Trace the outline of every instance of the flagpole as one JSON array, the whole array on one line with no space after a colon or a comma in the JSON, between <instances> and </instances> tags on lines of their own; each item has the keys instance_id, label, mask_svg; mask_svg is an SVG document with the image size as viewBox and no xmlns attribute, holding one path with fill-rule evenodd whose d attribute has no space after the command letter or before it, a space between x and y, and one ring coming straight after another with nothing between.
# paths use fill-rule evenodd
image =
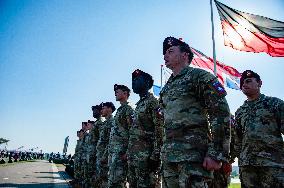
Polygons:
<instances>
[{"instance_id":1,"label":"flagpole","mask_svg":"<svg viewBox=\"0 0 284 188\"><path fill-rule=\"evenodd\" d=\"M211 12L211 18L212 34L213 50L213 55L214 71L214 75L217 76L216 61L216 54L215 45L214 30L214 26L213 15L213 11L212 0L210 0Z\"/></svg>"},{"instance_id":2,"label":"flagpole","mask_svg":"<svg viewBox=\"0 0 284 188\"><path fill-rule=\"evenodd\" d=\"M161 63L161 79L160 77L161 81L161 89L162 87L163 83L162 85L163 81L162 75L163 71L163 65Z\"/></svg>"}]
</instances>

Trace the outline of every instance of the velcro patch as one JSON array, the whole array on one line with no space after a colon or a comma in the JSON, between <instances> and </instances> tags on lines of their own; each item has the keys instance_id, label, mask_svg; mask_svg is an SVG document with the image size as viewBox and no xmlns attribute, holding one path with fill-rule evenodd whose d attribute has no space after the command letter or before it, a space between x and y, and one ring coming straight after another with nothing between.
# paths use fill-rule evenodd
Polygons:
<instances>
[{"instance_id":1,"label":"velcro patch","mask_svg":"<svg viewBox=\"0 0 284 188\"><path fill-rule=\"evenodd\" d=\"M224 88L220 82L218 81L214 81L210 83L211 88L213 89L215 93L216 93L220 96L225 96L227 94Z\"/></svg>"}]
</instances>

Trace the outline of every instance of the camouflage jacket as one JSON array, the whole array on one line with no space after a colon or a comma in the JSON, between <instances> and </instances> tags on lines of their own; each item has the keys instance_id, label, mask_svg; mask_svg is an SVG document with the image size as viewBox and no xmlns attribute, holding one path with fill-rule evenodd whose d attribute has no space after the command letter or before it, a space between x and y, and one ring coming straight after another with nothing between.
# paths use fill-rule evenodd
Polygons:
<instances>
[{"instance_id":1,"label":"camouflage jacket","mask_svg":"<svg viewBox=\"0 0 284 188\"><path fill-rule=\"evenodd\" d=\"M77 143L75 148L74 159L76 160L80 160L82 153L82 140L80 139L76 141L78 142Z\"/></svg>"},{"instance_id":2,"label":"camouflage jacket","mask_svg":"<svg viewBox=\"0 0 284 188\"><path fill-rule=\"evenodd\" d=\"M99 127L99 138L96 149L97 151L97 160L102 160L107 161L108 159L108 148L110 133L111 127L113 126L114 120L112 116L111 116L105 120L101 125L101 127Z\"/></svg>"},{"instance_id":3,"label":"camouflage jacket","mask_svg":"<svg viewBox=\"0 0 284 188\"><path fill-rule=\"evenodd\" d=\"M88 154L89 155L92 149L92 147L91 143L92 139L91 130L89 131L87 131L85 135L85 140L86 154Z\"/></svg>"},{"instance_id":4,"label":"camouflage jacket","mask_svg":"<svg viewBox=\"0 0 284 188\"><path fill-rule=\"evenodd\" d=\"M84 160L86 160L88 152L88 145L89 135L87 134L90 134L86 131L85 133L84 131L84 135L82 139L81 148L81 158Z\"/></svg>"},{"instance_id":5,"label":"camouflage jacket","mask_svg":"<svg viewBox=\"0 0 284 188\"><path fill-rule=\"evenodd\" d=\"M231 115L230 125L231 129L231 136L230 147L229 162L232 163L234 162L236 157L238 157L238 153L239 149L237 148L236 139L237 135L236 130L236 123L235 119L233 115Z\"/></svg>"},{"instance_id":6,"label":"camouflage jacket","mask_svg":"<svg viewBox=\"0 0 284 188\"><path fill-rule=\"evenodd\" d=\"M195 162L202 163L206 155L212 158L212 159L226 161L228 160L228 156L230 140L230 114L228 105L225 98L226 92L223 87L213 75L203 70L190 67L186 67L176 76L171 75L168 81L160 93L160 102L163 109L164 117L164 134L162 152L161 150L162 160L170 162L190 161Z\"/></svg>"},{"instance_id":7,"label":"camouflage jacket","mask_svg":"<svg viewBox=\"0 0 284 188\"><path fill-rule=\"evenodd\" d=\"M126 102L122 104L121 105L117 110L116 114L114 118L115 119L115 123L113 128L110 143L110 148L112 151L113 152L123 154L127 153L126 152L128 147L129 135L129 129L132 123L133 108L129 105L128 106L128 102Z\"/></svg>"},{"instance_id":8,"label":"camouflage jacket","mask_svg":"<svg viewBox=\"0 0 284 188\"><path fill-rule=\"evenodd\" d=\"M244 166L248 165L257 166L264 166L277 167L284 168L284 146L283 139L280 133L284 134L284 102L278 98L265 96L266 95L261 94L257 100L251 101L245 101L243 105L236 111L236 117L237 147L235 148L239 148L239 166Z\"/></svg>"},{"instance_id":9,"label":"camouflage jacket","mask_svg":"<svg viewBox=\"0 0 284 188\"><path fill-rule=\"evenodd\" d=\"M148 93L148 95L142 98L137 102L133 118L133 124L130 129L129 132L128 156L130 158L139 159L151 157L151 159L155 160L159 160L160 156L160 151L162 143L162 115L160 114L158 101L152 94Z\"/></svg>"},{"instance_id":10,"label":"camouflage jacket","mask_svg":"<svg viewBox=\"0 0 284 188\"><path fill-rule=\"evenodd\" d=\"M95 122L93 126L93 127L90 132L91 136L91 147L92 145L91 150L92 154L90 155L96 155L96 148L99 138L99 129L102 125L103 122L102 122L101 118L98 118Z\"/></svg>"}]
</instances>

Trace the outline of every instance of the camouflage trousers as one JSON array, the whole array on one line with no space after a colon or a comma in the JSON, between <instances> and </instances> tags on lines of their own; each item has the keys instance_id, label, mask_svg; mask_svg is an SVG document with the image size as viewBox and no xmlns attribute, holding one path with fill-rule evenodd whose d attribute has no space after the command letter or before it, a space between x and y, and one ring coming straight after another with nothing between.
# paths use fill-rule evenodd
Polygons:
<instances>
[{"instance_id":1,"label":"camouflage trousers","mask_svg":"<svg viewBox=\"0 0 284 188\"><path fill-rule=\"evenodd\" d=\"M108 174L109 168L107 164L103 164L99 161L101 160L97 160L96 165L96 177L95 182L93 182L96 187L106 188L107 186L108 178Z\"/></svg>"},{"instance_id":2,"label":"camouflage trousers","mask_svg":"<svg viewBox=\"0 0 284 188\"><path fill-rule=\"evenodd\" d=\"M160 182L160 177L157 172L151 172L150 169L148 159L144 160L142 159L138 161L128 161L128 177L129 187L132 188L144 188L142 187L149 188L159 188L161 187Z\"/></svg>"},{"instance_id":3,"label":"camouflage trousers","mask_svg":"<svg viewBox=\"0 0 284 188\"><path fill-rule=\"evenodd\" d=\"M122 155L118 153L113 153L108 157L110 157L109 162L109 170L108 187L111 188L126 188L126 182L127 172L128 168L127 161L123 161L121 158Z\"/></svg>"},{"instance_id":4,"label":"camouflage trousers","mask_svg":"<svg viewBox=\"0 0 284 188\"><path fill-rule=\"evenodd\" d=\"M81 162L79 158L76 159L75 157L74 162L74 177L76 180L80 180L82 176Z\"/></svg>"},{"instance_id":5,"label":"camouflage trousers","mask_svg":"<svg viewBox=\"0 0 284 188\"><path fill-rule=\"evenodd\" d=\"M211 181L213 176L212 172L207 171L203 169L202 164L189 162L188 161L184 161L182 162L163 162L162 167L162 176L163 180L162 185L163 188L208 188L208 185Z\"/></svg>"},{"instance_id":6,"label":"camouflage trousers","mask_svg":"<svg viewBox=\"0 0 284 188\"><path fill-rule=\"evenodd\" d=\"M251 188L255 187L266 188L272 188L270 187L277 188L283 188L284 186L284 169L279 168L267 167L246 166L242 166L244 167L240 167L240 171L241 187L244 188Z\"/></svg>"},{"instance_id":7,"label":"camouflage trousers","mask_svg":"<svg viewBox=\"0 0 284 188\"><path fill-rule=\"evenodd\" d=\"M87 178L89 164L88 163L86 159L87 158L83 158L83 160L81 164L82 173L81 175L82 183L86 188L88 185L88 176Z\"/></svg>"},{"instance_id":8,"label":"camouflage trousers","mask_svg":"<svg viewBox=\"0 0 284 188\"><path fill-rule=\"evenodd\" d=\"M95 180L93 178L96 172L96 159L95 161L96 157L93 155L91 155L87 157L83 164L83 170L84 168L83 174L84 180L83 184L84 182L85 187L91 187L94 183Z\"/></svg>"},{"instance_id":9,"label":"camouflage trousers","mask_svg":"<svg viewBox=\"0 0 284 188\"><path fill-rule=\"evenodd\" d=\"M214 171L214 177L212 181L212 182L209 183L209 188L227 188L230 183L230 176L229 176L225 174L219 170L218 171Z\"/></svg>"}]
</instances>

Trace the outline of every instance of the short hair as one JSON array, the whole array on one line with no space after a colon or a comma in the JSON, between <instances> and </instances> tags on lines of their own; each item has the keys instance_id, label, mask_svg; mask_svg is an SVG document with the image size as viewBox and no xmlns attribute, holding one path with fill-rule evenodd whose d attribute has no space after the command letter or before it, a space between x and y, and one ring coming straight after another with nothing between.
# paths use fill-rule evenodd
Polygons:
<instances>
[{"instance_id":1,"label":"short hair","mask_svg":"<svg viewBox=\"0 0 284 188\"><path fill-rule=\"evenodd\" d=\"M114 91L118 90L119 89L125 92L127 92L129 98L130 95L130 91L131 92L129 88L127 86L123 85L121 85L115 84L114 87Z\"/></svg>"},{"instance_id":2,"label":"short hair","mask_svg":"<svg viewBox=\"0 0 284 188\"><path fill-rule=\"evenodd\" d=\"M181 52L185 52L188 53L188 63L190 64L194 56L193 52L192 51L188 45L189 49L185 46L184 45L180 45L178 46Z\"/></svg>"},{"instance_id":3,"label":"short hair","mask_svg":"<svg viewBox=\"0 0 284 188\"><path fill-rule=\"evenodd\" d=\"M103 102L101 106L103 106L101 107L105 106L112 109L112 111L113 113L116 109L113 103L111 102L105 102L104 104Z\"/></svg>"}]
</instances>

